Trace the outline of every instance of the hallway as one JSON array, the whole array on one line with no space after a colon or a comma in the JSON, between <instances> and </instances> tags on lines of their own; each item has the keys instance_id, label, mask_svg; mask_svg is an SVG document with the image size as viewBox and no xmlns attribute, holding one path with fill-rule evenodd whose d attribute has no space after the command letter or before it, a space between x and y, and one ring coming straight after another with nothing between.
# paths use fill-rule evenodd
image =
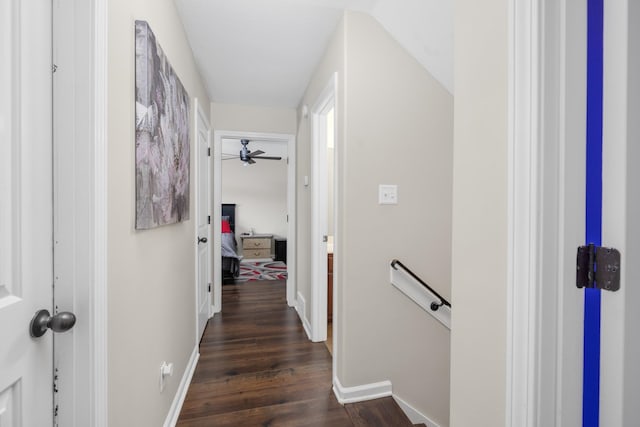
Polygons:
<instances>
[{"instance_id":1,"label":"hallway","mask_svg":"<svg viewBox=\"0 0 640 427\"><path fill-rule=\"evenodd\" d=\"M337 426L392 426L412 425L390 398L344 406L338 403L331 389L331 357L324 344L309 341L294 309L286 306L285 283L280 281L255 281L234 285L225 285L223 293L223 312L210 320L200 346L201 356L179 418L178 426Z\"/></svg>"}]
</instances>

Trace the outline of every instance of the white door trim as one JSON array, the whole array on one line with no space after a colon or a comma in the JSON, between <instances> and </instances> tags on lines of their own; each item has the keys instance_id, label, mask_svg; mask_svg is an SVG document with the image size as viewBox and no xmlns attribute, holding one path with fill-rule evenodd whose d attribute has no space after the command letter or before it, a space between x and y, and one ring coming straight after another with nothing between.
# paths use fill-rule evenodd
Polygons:
<instances>
[{"instance_id":1,"label":"white door trim","mask_svg":"<svg viewBox=\"0 0 640 427\"><path fill-rule=\"evenodd\" d=\"M64 24L74 27L74 43L60 42L65 49L65 56L72 59L73 72L71 83L73 87L87 87L91 90L83 96L73 96L70 101L74 107L69 109L69 114L76 114L71 120L75 137L71 142L75 155L70 164L74 169L76 183L87 183L73 206L68 206L74 216L84 220L73 223L73 232L77 235L88 235L89 247L78 248L67 255L72 262L85 267L77 277L79 291L75 297L73 311L84 315L78 320L83 326L76 325L74 345L84 351L76 352L79 358L73 366L75 378L83 378L85 387L79 390L74 387L61 388L59 393L70 393L74 406L74 418L77 423L99 427L108 426L108 325L107 258L108 252L107 207L107 118L108 14L108 0L73 0L59 4L63 8ZM68 111L57 111L60 116Z\"/></svg>"},{"instance_id":2,"label":"white door trim","mask_svg":"<svg viewBox=\"0 0 640 427\"><path fill-rule=\"evenodd\" d=\"M535 189L537 166L537 139L534 133L537 129L537 72L538 61L537 52L538 30L536 21L538 1L519 0L509 3L509 81L508 198L508 240L507 333L507 379L506 426L533 426L532 412L536 405L532 373L535 349L535 344L532 340L535 336L535 300L532 295L536 282L536 273L533 261L537 251L535 206L537 202Z\"/></svg>"},{"instance_id":3,"label":"white door trim","mask_svg":"<svg viewBox=\"0 0 640 427\"><path fill-rule=\"evenodd\" d=\"M291 135L288 144L288 152L287 203L288 217L287 258L287 302L288 306L293 307L297 306L297 243L297 195L296 178L297 174L296 159L297 154L295 137Z\"/></svg>"},{"instance_id":4,"label":"white door trim","mask_svg":"<svg viewBox=\"0 0 640 427\"><path fill-rule=\"evenodd\" d=\"M94 168L93 172L94 186L94 282L92 291L93 321L93 359L92 363L94 384L92 400L93 407L92 420L94 427L108 426L108 302L108 288L107 265L108 258L107 199L107 179L108 103L108 83L108 50L107 46L108 34L108 0L93 0L92 32L94 39L93 66L94 96L94 130Z\"/></svg>"},{"instance_id":5,"label":"white door trim","mask_svg":"<svg viewBox=\"0 0 640 427\"><path fill-rule=\"evenodd\" d=\"M637 69L632 69L635 54L633 37L629 32L638 22L635 2L624 1L604 2L603 29L603 129L602 200L602 246L617 248L621 254L621 266L620 289L616 292L601 292L600 408L599 421L601 426L628 425L639 425L640 412L630 396L637 393L640 379L633 363L638 351L637 333L629 331L635 330L638 310L633 277L633 268L627 268L636 261L634 242L638 237L633 228L638 207L636 202L637 150L633 148L637 141L631 133L628 120L637 120L637 111L633 111L634 101L633 87Z\"/></svg>"},{"instance_id":6,"label":"white door trim","mask_svg":"<svg viewBox=\"0 0 640 427\"><path fill-rule=\"evenodd\" d=\"M327 306L328 302L327 287L327 245L322 238L328 234L327 227L328 194L327 187L327 145L325 116L331 108L336 108L337 100L337 73L333 73L311 109L311 146L312 152L311 167L312 171L311 226L311 316L310 320L311 328L311 340L315 342L327 341ZM336 126L334 124L334 140ZM338 180L334 180L334 188ZM334 262L337 257L334 252ZM334 241L338 241L335 234ZM337 206L334 202L334 211ZM335 155L338 150L333 150Z\"/></svg>"},{"instance_id":7,"label":"white door trim","mask_svg":"<svg viewBox=\"0 0 640 427\"><path fill-rule=\"evenodd\" d=\"M575 262L575 248L584 241L584 186L584 129L586 106L584 97L586 53L583 49L586 19L576 19L576 8L583 7L578 2L549 0L517 0L510 5L509 46L509 203L508 207L509 239L507 321L507 363L506 426L526 426L579 425L581 413L581 388L578 392L582 369L581 324L583 294L575 291L575 271L568 263Z\"/></svg>"},{"instance_id":8,"label":"white door trim","mask_svg":"<svg viewBox=\"0 0 640 427\"><path fill-rule=\"evenodd\" d=\"M293 308L296 304L296 294L295 257L289 257L295 253L296 241L296 217L295 213L296 199L295 179L296 169L296 140L295 135L263 132L251 132L214 130L213 153L213 214L212 218L213 224L213 236L220 236L221 230L221 210L222 188L221 184L222 176L221 172L222 166L222 140L226 138L281 142L287 142L289 155L287 201L289 219L287 233L287 273L286 292L287 304ZM221 312L222 289L221 268L221 238L214 238L213 249L213 281L214 285L213 300L213 313Z\"/></svg>"}]
</instances>

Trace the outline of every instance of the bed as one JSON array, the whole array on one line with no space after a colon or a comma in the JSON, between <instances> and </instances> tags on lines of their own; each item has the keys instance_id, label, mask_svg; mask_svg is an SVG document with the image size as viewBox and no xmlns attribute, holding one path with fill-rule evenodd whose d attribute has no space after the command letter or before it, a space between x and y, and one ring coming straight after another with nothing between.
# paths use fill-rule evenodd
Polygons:
<instances>
[{"instance_id":1,"label":"bed","mask_svg":"<svg viewBox=\"0 0 640 427\"><path fill-rule=\"evenodd\" d=\"M237 255L237 242L235 236L235 216L236 204L222 204L222 233L221 237L222 255L222 283L232 283L238 277L240 269L240 261L241 257Z\"/></svg>"}]
</instances>

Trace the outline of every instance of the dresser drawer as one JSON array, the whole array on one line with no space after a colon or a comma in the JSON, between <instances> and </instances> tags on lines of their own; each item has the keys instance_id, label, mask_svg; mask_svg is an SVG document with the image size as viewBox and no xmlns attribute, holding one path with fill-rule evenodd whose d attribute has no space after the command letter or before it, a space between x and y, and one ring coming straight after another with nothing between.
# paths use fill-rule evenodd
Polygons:
<instances>
[{"instance_id":1,"label":"dresser drawer","mask_svg":"<svg viewBox=\"0 0 640 427\"><path fill-rule=\"evenodd\" d=\"M249 238L245 237L243 240L243 250L252 249L271 249L271 238Z\"/></svg>"},{"instance_id":2,"label":"dresser drawer","mask_svg":"<svg viewBox=\"0 0 640 427\"><path fill-rule=\"evenodd\" d=\"M270 258L271 256L270 249L268 248L258 249L248 248L244 248L243 252L243 256L245 259L264 258Z\"/></svg>"}]
</instances>

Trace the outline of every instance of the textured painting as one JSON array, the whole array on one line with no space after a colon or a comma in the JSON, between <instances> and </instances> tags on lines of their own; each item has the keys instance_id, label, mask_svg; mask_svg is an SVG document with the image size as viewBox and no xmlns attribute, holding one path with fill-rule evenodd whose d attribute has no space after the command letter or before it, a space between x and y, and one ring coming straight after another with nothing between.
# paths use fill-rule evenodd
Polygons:
<instances>
[{"instance_id":1,"label":"textured painting","mask_svg":"<svg viewBox=\"0 0 640 427\"><path fill-rule=\"evenodd\" d=\"M189 97L158 43L147 22L143 21L135 21L135 47L136 65L135 76L136 106L135 110L136 120L136 229L148 229L189 219L189 184L190 162L189 131Z\"/></svg>"}]
</instances>

